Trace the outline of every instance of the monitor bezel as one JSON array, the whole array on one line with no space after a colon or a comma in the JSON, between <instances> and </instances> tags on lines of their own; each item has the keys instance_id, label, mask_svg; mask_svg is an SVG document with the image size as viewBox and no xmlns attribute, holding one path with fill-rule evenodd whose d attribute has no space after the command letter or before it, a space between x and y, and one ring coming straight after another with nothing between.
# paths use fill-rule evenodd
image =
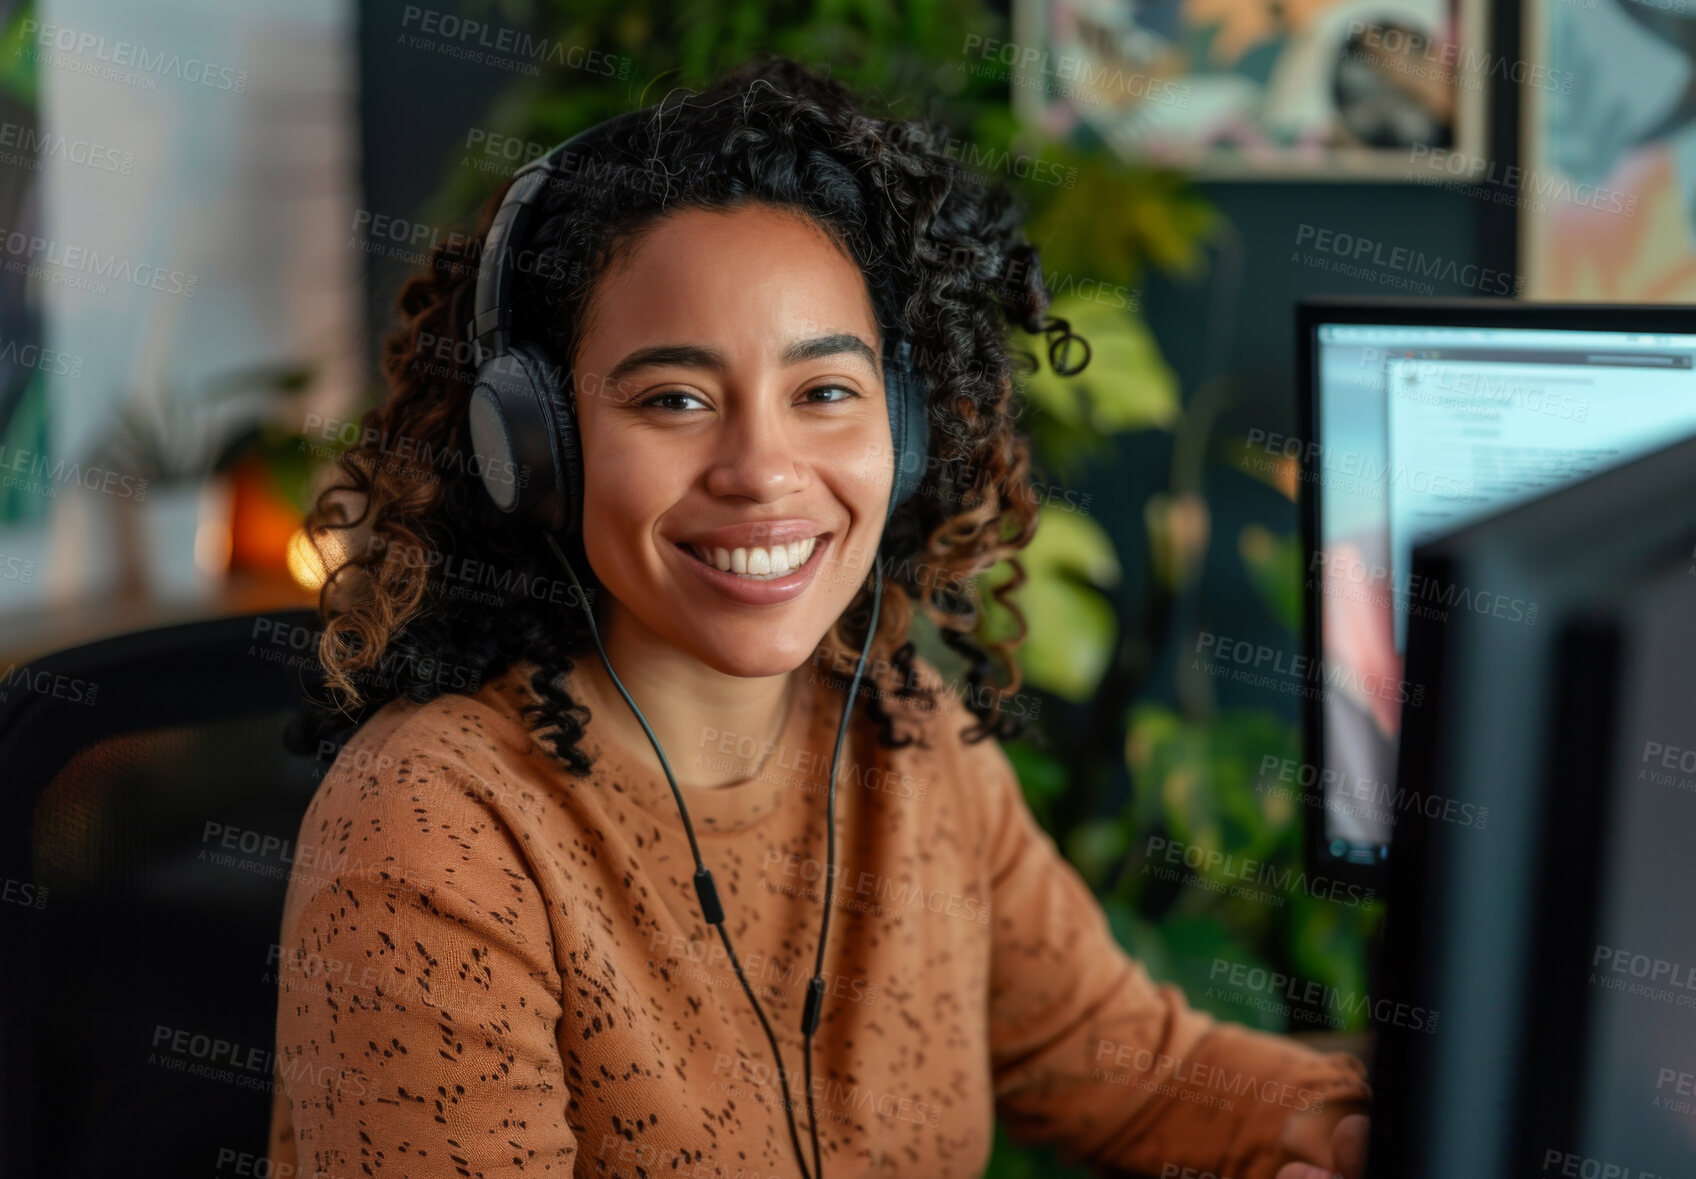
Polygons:
<instances>
[{"instance_id":1,"label":"monitor bezel","mask_svg":"<svg viewBox=\"0 0 1696 1179\"><path fill-rule=\"evenodd\" d=\"M1370 325L1424 327L1494 328L1564 331L1605 331L1696 335L1696 306L1536 302L1489 298L1440 298L1414 299L1374 296L1339 296L1302 299L1296 304L1297 370L1297 422L1303 444L1297 498L1302 548L1302 655L1316 668L1323 648L1321 592L1316 578L1308 585L1307 570L1318 547L1321 514L1319 464L1324 445L1317 384L1317 330L1326 325ZM1393 854L1393 842L1369 865L1331 855L1325 834L1326 810L1323 795L1311 792L1303 799L1304 860L1308 873L1382 891L1387 881L1387 856ZM1301 725L1303 764L1323 769L1324 732L1323 699L1317 691L1303 696Z\"/></svg>"}]
</instances>

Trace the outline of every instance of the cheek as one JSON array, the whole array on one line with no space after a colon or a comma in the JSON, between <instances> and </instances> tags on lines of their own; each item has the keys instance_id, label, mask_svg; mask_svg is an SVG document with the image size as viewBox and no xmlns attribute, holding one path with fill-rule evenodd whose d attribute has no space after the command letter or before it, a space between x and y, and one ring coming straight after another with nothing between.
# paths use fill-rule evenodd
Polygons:
<instances>
[{"instance_id":1,"label":"cheek","mask_svg":"<svg viewBox=\"0 0 1696 1179\"><path fill-rule=\"evenodd\" d=\"M833 448L820 469L831 472L838 495L853 507L858 517L881 520L893 482L896 459L893 450L887 419L870 423L852 439L844 440Z\"/></svg>"},{"instance_id":2,"label":"cheek","mask_svg":"<svg viewBox=\"0 0 1696 1179\"><path fill-rule=\"evenodd\" d=\"M617 569L637 569L656 564L658 559L652 549L655 521L683 494L677 465L643 461L638 454L608 450L596 451L595 462L585 471L584 494L584 539L586 547L598 563Z\"/></svg>"}]
</instances>

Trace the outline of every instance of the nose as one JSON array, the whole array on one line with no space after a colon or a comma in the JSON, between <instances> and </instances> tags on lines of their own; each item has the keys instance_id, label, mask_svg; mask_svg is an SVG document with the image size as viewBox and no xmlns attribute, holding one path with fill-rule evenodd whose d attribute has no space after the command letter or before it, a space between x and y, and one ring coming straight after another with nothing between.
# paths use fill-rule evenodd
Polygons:
<instances>
[{"instance_id":1,"label":"nose","mask_svg":"<svg viewBox=\"0 0 1696 1179\"><path fill-rule=\"evenodd\" d=\"M801 439L785 416L785 407L774 391L764 395L754 392L732 393L706 480L707 490L716 497L739 497L762 503L775 501L806 487L810 481Z\"/></svg>"}]
</instances>

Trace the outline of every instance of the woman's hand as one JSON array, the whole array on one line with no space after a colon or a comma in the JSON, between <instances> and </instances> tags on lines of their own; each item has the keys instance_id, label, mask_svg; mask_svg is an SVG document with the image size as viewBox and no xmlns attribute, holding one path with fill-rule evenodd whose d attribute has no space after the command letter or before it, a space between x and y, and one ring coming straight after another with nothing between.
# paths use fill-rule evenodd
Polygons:
<instances>
[{"instance_id":1,"label":"woman's hand","mask_svg":"<svg viewBox=\"0 0 1696 1179\"><path fill-rule=\"evenodd\" d=\"M1340 1174L1343 1179L1364 1179L1369 1138L1369 1120L1365 1115L1352 1114L1338 1121L1332 1131L1329 1143L1330 1168L1303 1162L1290 1162L1279 1169L1275 1179L1333 1179Z\"/></svg>"}]
</instances>

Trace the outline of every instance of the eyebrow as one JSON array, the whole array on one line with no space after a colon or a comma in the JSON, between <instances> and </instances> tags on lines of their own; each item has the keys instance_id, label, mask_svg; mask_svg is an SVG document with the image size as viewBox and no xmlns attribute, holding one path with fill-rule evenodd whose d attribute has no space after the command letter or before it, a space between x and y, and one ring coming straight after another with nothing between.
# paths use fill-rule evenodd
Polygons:
<instances>
[{"instance_id":1,"label":"eyebrow","mask_svg":"<svg viewBox=\"0 0 1696 1179\"><path fill-rule=\"evenodd\" d=\"M631 373L646 367L681 367L706 369L721 374L730 366L724 351L705 345L677 344L652 346L633 351L612 368L606 382L615 384ZM850 333L838 333L791 342L779 356L780 364L787 366L837 355L858 356L873 368L877 367L876 353L864 340Z\"/></svg>"}]
</instances>

